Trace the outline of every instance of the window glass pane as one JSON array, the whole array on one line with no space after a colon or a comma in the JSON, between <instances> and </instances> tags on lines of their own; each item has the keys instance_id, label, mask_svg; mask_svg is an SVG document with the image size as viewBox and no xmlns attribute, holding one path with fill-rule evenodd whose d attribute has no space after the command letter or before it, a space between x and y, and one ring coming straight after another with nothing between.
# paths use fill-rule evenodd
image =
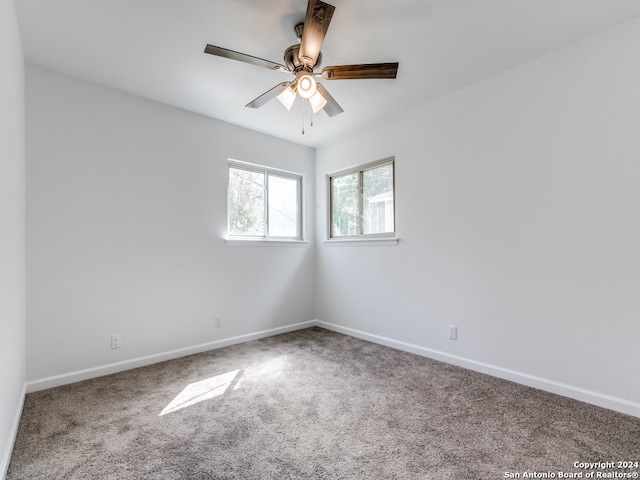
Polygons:
<instances>
[{"instance_id":1,"label":"window glass pane","mask_svg":"<svg viewBox=\"0 0 640 480\"><path fill-rule=\"evenodd\" d=\"M370 234L390 232L394 232L394 203L393 180L393 168L392 163L363 171L363 234Z\"/></svg>"},{"instance_id":2,"label":"window glass pane","mask_svg":"<svg viewBox=\"0 0 640 480\"><path fill-rule=\"evenodd\" d=\"M268 208L269 236L286 237L298 237L298 179L280 177L273 175L269 175L268 184Z\"/></svg>"},{"instance_id":3,"label":"window glass pane","mask_svg":"<svg viewBox=\"0 0 640 480\"><path fill-rule=\"evenodd\" d=\"M228 194L228 234L236 235L265 236L265 173L251 171L230 167L229 171Z\"/></svg>"},{"instance_id":4,"label":"window glass pane","mask_svg":"<svg viewBox=\"0 0 640 480\"><path fill-rule=\"evenodd\" d=\"M337 236L360 235L359 229L358 212L359 207L358 190L358 173L354 173L338 177L334 177L331 181L332 195L332 236Z\"/></svg>"}]
</instances>

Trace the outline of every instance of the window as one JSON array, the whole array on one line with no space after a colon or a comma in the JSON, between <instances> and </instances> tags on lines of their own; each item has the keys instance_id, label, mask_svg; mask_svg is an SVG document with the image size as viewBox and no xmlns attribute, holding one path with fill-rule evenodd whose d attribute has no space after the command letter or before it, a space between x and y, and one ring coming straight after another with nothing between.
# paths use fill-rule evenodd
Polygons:
<instances>
[{"instance_id":1,"label":"window","mask_svg":"<svg viewBox=\"0 0 640 480\"><path fill-rule=\"evenodd\" d=\"M228 236L233 237L302 240L302 175L239 162L230 162L228 169L228 188L227 192L228 218Z\"/></svg>"},{"instance_id":2,"label":"window","mask_svg":"<svg viewBox=\"0 0 640 480\"><path fill-rule=\"evenodd\" d=\"M330 238L349 237L387 237L394 236L395 228L394 159L388 159L329 176L330 220Z\"/></svg>"}]
</instances>

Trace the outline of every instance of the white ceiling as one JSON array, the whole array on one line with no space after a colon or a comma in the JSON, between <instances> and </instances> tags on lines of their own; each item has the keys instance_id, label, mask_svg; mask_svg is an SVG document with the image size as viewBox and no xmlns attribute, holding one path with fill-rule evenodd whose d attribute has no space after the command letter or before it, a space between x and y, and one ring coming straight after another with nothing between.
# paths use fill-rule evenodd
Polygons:
<instances>
[{"instance_id":1,"label":"white ceiling","mask_svg":"<svg viewBox=\"0 0 640 480\"><path fill-rule=\"evenodd\" d=\"M345 112L331 119L322 112L314 115L314 126L301 135L302 105L299 99L289 113L275 100L257 110L243 106L275 85L290 78L288 74L202 53L207 43L281 63L285 48L297 42L292 26L304 19L307 0L15 0L25 55L28 62L302 144L315 147L389 117L515 67L640 16L640 0L326 0L336 7L323 47L323 66L360 63L400 62L396 80L350 80L323 82Z\"/></svg>"}]
</instances>

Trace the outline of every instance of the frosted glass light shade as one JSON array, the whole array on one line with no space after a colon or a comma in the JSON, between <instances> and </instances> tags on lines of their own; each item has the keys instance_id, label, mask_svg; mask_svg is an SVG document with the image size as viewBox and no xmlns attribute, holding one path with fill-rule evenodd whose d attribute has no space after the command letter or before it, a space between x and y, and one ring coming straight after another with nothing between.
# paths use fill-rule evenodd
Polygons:
<instances>
[{"instance_id":1,"label":"frosted glass light shade","mask_svg":"<svg viewBox=\"0 0 640 480\"><path fill-rule=\"evenodd\" d=\"M305 98L309 98L316 93L316 81L310 74L305 74L300 76L297 83L297 90L301 97Z\"/></svg>"},{"instance_id":2,"label":"frosted glass light shade","mask_svg":"<svg viewBox=\"0 0 640 480\"><path fill-rule=\"evenodd\" d=\"M316 91L309 99L309 100L313 113L316 113L322 109L327 104L327 100L321 95L319 91Z\"/></svg>"},{"instance_id":3,"label":"frosted glass light shade","mask_svg":"<svg viewBox=\"0 0 640 480\"><path fill-rule=\"evenodd\" d=\"M277 98L284 107L285 107L289 112L294 102L296 97L295 91L289 86L278 95Z\"/></svg>"}]
</instances>

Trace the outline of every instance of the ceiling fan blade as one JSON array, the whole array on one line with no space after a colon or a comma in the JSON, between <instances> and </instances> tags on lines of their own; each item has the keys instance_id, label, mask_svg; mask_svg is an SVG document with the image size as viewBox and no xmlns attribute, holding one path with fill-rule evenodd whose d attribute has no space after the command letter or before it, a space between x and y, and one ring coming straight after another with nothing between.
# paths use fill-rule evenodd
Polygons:
<instances>
[{"instance_id":1,"label":"ceiling fan blade","mask_svg":"<svg viewBox=\"0 0 640 480\"><path fill-rule=\"evenodd\" d=\"M281 93L289 86L294 84L295 81L291 82L283 82L277 85L271 89L261 95L246 105L245 107L258 108L269 102L271 100L275 98Z\"/></svg>"},{"instance_id":2,"label":"ceiling fan blade","mask_svg":"<svg viewBox=\"0 0 640 480\"><path fill-rule=\"evenodd\" d=\"M227 49L207 44L204 51L205 53L231 59L270 69L271 70L279 70L285 72L289 72L289 70L283 65L257 57Z\"/></svg>"},{"instance_id":3,"label":"ceiling fan blade","mask_svg":"<svg viewBox=\"0 0 640 480\"><path fill-rule=\"evenodd\" d=\"M388 63L365 64L351 65L331 66L325 67L322 71L322 77L327 80L360 79L379 79L396 78L398 66L398 62Z\"/></svg>"},{"instance_id":4,"label":"ceiling fan blade","mask_svg":"<svg viewBox=\"0 0 640 480\"><path fill-rule=\"evenodd\" d=\"M327 104L323 108L329 117L332 117L339 114L343 112L343 110L340 106L336 101L321 84L317 83L317 89L323 97L327 100Z\"/></svg>"},{"instance_id":5,"label":"ceiling fan blade","mask_svg":"<svg viewBox=\"0 0 640 480\"><path fill-rule=\"evenodd\" d=\"M316 65L325 36L335 9L335 7L319 0L309 0L308 2L303 32L300 45L299 54L300 61L307 67L312 68Z\"/></svg>"}]
</instances>

